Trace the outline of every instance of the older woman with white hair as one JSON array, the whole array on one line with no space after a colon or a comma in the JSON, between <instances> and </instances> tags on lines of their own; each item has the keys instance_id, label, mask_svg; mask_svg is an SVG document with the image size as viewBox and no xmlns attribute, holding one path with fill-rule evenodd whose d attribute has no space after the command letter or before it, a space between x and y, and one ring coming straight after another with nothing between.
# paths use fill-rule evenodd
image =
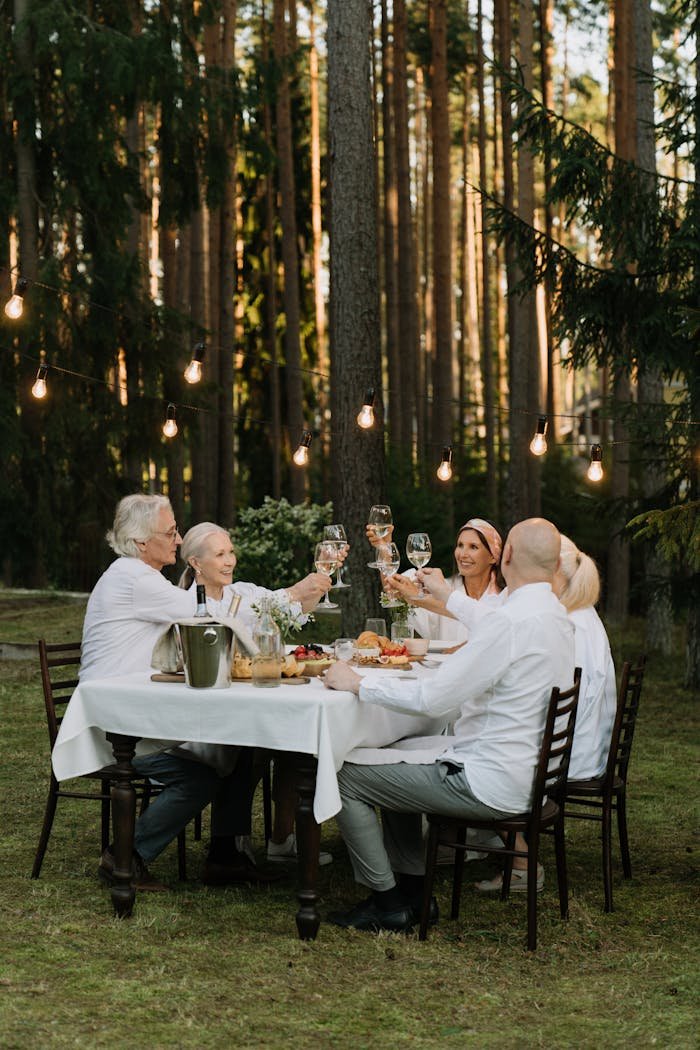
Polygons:
<instances>
[{"instance_id":1,"label":"older woman with white hair","mask_svg":"<svg viewBox=\"0 0 700 1050\"><path fill-rule=\"evenodd\" d=\"M175 563L181 539L170 503L165 496L137 494L123 498L117 507L113 526L106 538L118 557L99 578L88 601L82 636L80 680L102 678L150 670L153 648L165 629L179 619L193 616L194 598L169 582L160 570ZM156 858L176 835L212 800L212 846L202 879L211 882L272 881L244 856L231 856L225 865L220 864L217 843L233 841L236 806L247 790L247 771L235 769L231 775L220 778L215 769L180 752L175 753L166 744L156 753L137 756L132 764L137 772L161 784L162 790L136 822L134 841L134 881L138 889L166 889L152 878L146 865ZM115 860L109 847L101 857L98 873L103 882L111 882Z\"/></svg>"},{"instance_id":2,"label":"older woman with white hair","mask_svg":"<svg viewBox=\"0 0 700 1050\"><path fill-rule=\"evenodd\" d=\"M236 616L252 629L257 615L254 607L265 597L272 598L301 624L331 585L329 576L314 572L289 587L273 590L245 581L232 582L237 559L228 530L212 522L202 522L192 527L183 538L180 554L186 566L178 584L193 594L198 583L204 585L208 612L215 618L227 612L235 593L242 599ZM296 806L296 775L292 766L281 755L276 757L273 790L275 805L274 822L267 848L267 859L276 862L295 861L297 856L294 822ZM252 858L251 831L251 807L255 781L251 769L249 800L247 807L239 807L236 829L237 848ZM333 861L329 853L321 852L319 861L322 865ZM250 762L251 753L245 748L240 762Z\"/></svg>"}]
</instances>

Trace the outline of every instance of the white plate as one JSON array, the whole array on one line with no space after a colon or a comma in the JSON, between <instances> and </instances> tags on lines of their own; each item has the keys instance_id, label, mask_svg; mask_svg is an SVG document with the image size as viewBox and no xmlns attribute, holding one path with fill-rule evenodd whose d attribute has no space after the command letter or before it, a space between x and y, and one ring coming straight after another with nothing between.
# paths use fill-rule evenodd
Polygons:
<instances>
[{"instance_id":1,"label":"white plate","mask_svg":"<svg viewBox=\"0 0 700 1050\"><path fill-rule=\"evenodd\" d=\"M430 640L429 642L428 653L441 653L457 644L456 642L447 640Z\"/></svg>"}]
</instances>

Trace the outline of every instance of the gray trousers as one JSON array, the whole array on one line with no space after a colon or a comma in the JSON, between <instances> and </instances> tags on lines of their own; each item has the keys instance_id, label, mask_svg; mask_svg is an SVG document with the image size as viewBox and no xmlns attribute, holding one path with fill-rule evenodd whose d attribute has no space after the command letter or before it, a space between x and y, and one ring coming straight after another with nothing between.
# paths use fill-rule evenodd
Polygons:
<instances>
[{"instance_id":1,"label":"gray trousers","mask_svg":"<svg viewBox=\"0 0 700 1050\"><path fill-rule=\"evenodd\" d=\"M343 808L336 818L349 853L356 881L376 890L388 890L396 885L395 873L421 875L425 873L425 847L422 834L422 812L433 812L454 817L490 819L508 815L481 802L472 795L462 770L453 774L448 763L436 762L430 765L414 765L403 763L380 765L357 765L345 763L338 777ZM374 806L381 807L382 821L381 826Z\"/></svg>"}]
</instances>

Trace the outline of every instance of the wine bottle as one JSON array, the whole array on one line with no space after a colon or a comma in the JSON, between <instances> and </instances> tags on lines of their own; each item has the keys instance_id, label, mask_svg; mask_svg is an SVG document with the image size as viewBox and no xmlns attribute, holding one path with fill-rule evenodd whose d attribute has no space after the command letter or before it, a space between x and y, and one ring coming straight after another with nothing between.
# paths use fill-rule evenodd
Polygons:
<instances>
[{"instance_id":1,"label":"wine bottle","mask_svg":"<svg viewBox=\"0 0 700 1050\"><path fill-rule=\"evenodd\" d=\"M196 602L197 600L195 615L197 617L208 617L208 612L206 602L206 595L205 586L202 584L196 584Z\"/></svg>"}]
</instances>

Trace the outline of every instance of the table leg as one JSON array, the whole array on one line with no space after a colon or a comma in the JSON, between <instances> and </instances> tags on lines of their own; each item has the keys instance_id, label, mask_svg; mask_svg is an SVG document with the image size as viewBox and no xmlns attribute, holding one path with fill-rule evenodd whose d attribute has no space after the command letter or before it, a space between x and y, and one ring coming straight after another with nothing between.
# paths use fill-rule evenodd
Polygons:
<instances>
[{"instance_id":1,"label":"table leg","mask_svg":"<svg viewBox=\"0 0 700 1050\"><path fill-rule=\"evenodd\" d=\"M299 909L296 915L296 920L299 938L303 940L312 940L316 938L320 923L320 917L316 907L318 866L320 843L320 827L314 818L313 805L316 786L317 761L314 756L306 754L295 754L298 775L298 801L296 819L299 888L298 889Z\"/></svg>"},{"instance_id":2,"label":"table leg","mask_svg":"<svg viewBox=\"0 0 700 1050\"><path fill-rule=\"evenodd\" d=\"M131 917L135 898L132 869L133 847L136 809L136 796L133 784L134 771L132 765L137 738L115 734L107 733L107 738L112 746L115 762L112 774L111 795L114 842L114 883L111 889L112 904L116 915L122 918Z\"/></svg>"}]
</instances>

